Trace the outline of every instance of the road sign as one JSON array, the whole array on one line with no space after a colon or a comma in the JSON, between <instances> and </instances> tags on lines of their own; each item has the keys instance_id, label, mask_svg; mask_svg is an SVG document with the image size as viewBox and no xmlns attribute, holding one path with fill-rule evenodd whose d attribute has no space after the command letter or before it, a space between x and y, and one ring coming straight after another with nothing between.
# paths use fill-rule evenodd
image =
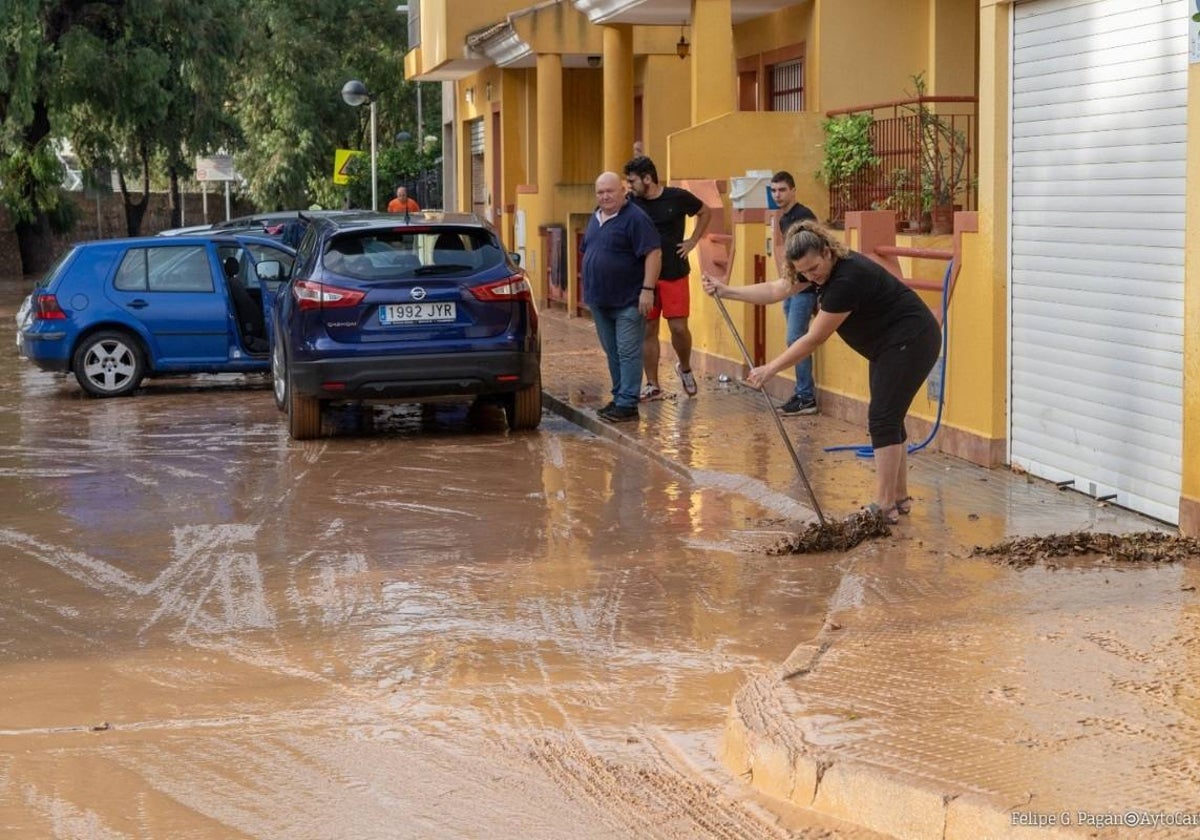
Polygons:
<instances>
[{"instance_id":1,"label":"road sign","mask_svg":"<svg viewBox=\"0 0 1200 840\"><path fill-rule=\"evenodd\" d=\"M349 183L349 168L352 161L357 157L361 157L366 156L364 152L355 150L337 149L335 153L333 180L335 184L344 185Z\"/></svg>"},{"instance_id":2,"label":"road sign","mask_svg":"<svg viewBox=\"0 0 1200 840\"><path fill-rule=\"evenodd\" d=\"M214 181L232 181L236 179L232 155L219 154L206 157L196 156L196 180L201 182Z\"/></svg>"}]
</instances>

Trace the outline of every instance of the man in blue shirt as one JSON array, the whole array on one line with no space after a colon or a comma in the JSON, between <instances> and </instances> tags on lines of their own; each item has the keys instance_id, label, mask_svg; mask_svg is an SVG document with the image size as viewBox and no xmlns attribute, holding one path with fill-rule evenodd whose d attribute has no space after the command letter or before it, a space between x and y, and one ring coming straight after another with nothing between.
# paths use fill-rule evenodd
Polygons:
<instances>
[{"instance_id":1,"label":"man in blue shirt","mask_svg":"<svg viewBox=\"0 0 1200 840\"><path fill-rule=\"evenodd\" d=\"M600 343L606 355L612 384L612 401L596 412L600 418L612 423L638 420L639 383L642 375L645 317L654 306L654 291L661 267L661 247L659 235L652 221L644 212L628 202L621 178L614 172L603 172L596 181L597 208L589 221L581 247L583 254L583 300L592 314Z\"/></svg>"}]
</instances>

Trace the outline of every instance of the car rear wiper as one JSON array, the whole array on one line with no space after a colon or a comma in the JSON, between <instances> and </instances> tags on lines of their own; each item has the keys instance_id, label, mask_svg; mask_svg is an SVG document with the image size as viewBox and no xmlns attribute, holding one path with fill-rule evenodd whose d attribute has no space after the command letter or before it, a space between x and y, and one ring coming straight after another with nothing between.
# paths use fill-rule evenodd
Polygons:
<instances>
[{"instance_id":1,"label":"car rear wiper","mask_svg":"<svg viewBox=\"0 0 1200 840\"><path fill-rule=\"evenodd\" d=\"M419 276L423 276L439 274L450 274L473 270L473 266L456 264L440 264L438 265L424 265L414 269L413 274Z\"/></svg>"}]
</instances>

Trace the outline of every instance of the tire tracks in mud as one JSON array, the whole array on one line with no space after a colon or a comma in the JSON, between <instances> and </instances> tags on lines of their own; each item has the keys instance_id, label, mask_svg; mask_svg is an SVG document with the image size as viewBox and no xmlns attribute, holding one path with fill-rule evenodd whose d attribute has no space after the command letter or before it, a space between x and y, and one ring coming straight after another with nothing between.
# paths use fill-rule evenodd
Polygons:
<instances>
[{"instance_id":1,"label":"tire tracks in mud","mask_svg":"<svg viewBox=\"0 0 1200 840\"><path fill-rule=\"evenodd\" d=\"M575 737L555 738L545 736L535 739L526 751L531 760L569 796L582 799L614 830L630 833L624 836L665 840L700 838L719 840L761 840L793 838L831 838L837 836L821 829L798 834L780 827L724 793L716 784L681 771L660 753L644 751L636 763L621 763L604 758Z\"/></svg>"}]
</instances>

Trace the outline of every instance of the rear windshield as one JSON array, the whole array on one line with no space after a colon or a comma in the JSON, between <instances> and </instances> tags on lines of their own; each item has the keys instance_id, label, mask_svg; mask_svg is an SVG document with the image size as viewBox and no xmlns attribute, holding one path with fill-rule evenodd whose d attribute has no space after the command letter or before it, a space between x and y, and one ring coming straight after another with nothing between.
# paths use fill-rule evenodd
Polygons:
<instances>
[{"instance_id":1,"label":"rear windshield","mask_svg":"<svg viewBox=\"0 0 1200 840\"><path fill-rule=\"evenodd\" d=\"M34 285L38 288L46 288L52 283L63 270L65 265L67 264L79 249L79 245L75 245L59 256L46 272Z\"/></svg>"},{"instance_id":2,"label":"rear windshield","mask_svg":"<svg viewBox=\"0 0 1200 840\"><path fill-rule=\"evenodd\" d=\"M476 228L458 228L440 227L424 229L379 230L343 233L331 240L322 258L324 268L339 274L365 280L399 279L429 276L468 276L503 264L506 256L494 238L486 231Z\"/></svg>"}]
</instances>

